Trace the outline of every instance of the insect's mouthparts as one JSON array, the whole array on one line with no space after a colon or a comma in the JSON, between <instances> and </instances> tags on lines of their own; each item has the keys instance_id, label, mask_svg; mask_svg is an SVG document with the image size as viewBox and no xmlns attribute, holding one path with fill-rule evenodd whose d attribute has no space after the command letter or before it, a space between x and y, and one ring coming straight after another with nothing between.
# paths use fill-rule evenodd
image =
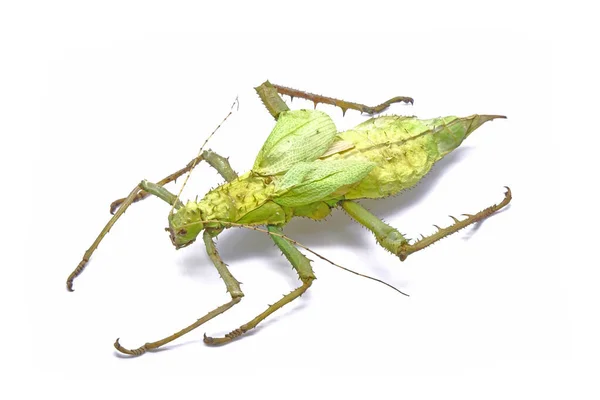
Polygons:
<instances>
[{"instance_id":1,"label":"insect's mouthparts","mask_svg":"<svg viewBox=\"0 0 600 400\"><path fill-rule=\"evenodd\" d=\"M172 227L169 227L165 228L165 231L169 232L171 242L175 247L177 250L188 246L194 242L195 242L195 239L187 241L188 242L182 243L177 243L176 236L175 232ZM184 235L188 232L187 231L183 229L179 231L179 233Z\"/></svg>"},{"instance_id":2,"label":"insect's mouthparts","mask_svg":"<svg viewBox=\"0 0 600 400\"><path fill-rule=\"evenodd\" d=\"M167 227L166 226L165 231L169 232L170 238L171 241L174 246L177 247L177 245L175 241L175 234L172 228L171 227Z\"/></svg>"}]
</instances>

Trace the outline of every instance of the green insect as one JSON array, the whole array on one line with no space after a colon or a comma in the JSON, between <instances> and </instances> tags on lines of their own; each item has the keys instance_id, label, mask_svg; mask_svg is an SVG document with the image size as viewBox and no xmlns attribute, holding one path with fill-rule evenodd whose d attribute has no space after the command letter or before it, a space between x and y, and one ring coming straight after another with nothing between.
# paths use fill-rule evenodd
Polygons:
<instances>
[{"instance_id":1,"label":"green insect","mask_svg":"<svg viewBox=\"0 0 600 400\"><path fill-rule=\"evenodd\" d=\"M72 292L73 280L81 273L100 242L116 221L132 203L153 195L171 205L167 230L176 249L188 246L201 234L209 256L225 284L231 300L209 312L189 326L170 336L132 350L121 347L118 338L114 345L119 352L137 356L175 340L237 304L244 295L238 282L218 255L213 239L225 229L232 227L247 227L268 233L299 275L302 285L271 305L261 314L223 337L204 337L205 343L215 345L227 343L254 328L272 313L300 296L310 287L315 277L309 260L297 247L316 253L283 234L281 228L294 217L300 216L320 220L330 214L332 208L340 207L352 218L372 232L380 245L403 260L409 255L430 245L438 240L487 217L504 207L512 200L509 188L501 202L459 221L453 217L454 224L411 244L396 228L385 223L354 200L387 197L413 186L426 175L435 163L460 145L465 138L487 121L505 117L498 115L474 115L462 118L452 116L425 120L401 116L380 116L372 118L345 132L338 132L332 120L326 113L315 110L290 110L280 95L304 98L315 102L339 106L345 113L349 108L373 115L381 112L394 102L413 103L409 97L395 97L376 107L372 107L308 93L272 84L267 81L255 89L277 123L258 154L251 170L239 176L234 172L225 158L209 150L203 151L185 167L156 183L141 181L126 198L115 201L111 206L113 216L68 278L66 287ZM227 182L208 192L201 200L184 203L162 186L191 171L203 159L216 169Z\"/></svg>"}]
</instances>

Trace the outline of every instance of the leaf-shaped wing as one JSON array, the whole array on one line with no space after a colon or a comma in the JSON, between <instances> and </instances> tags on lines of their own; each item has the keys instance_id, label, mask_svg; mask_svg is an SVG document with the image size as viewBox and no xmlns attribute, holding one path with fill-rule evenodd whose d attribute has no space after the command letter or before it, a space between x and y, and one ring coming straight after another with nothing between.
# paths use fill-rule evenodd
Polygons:
<instances>
[{"instance_id":1,"label":"leaf-shaped wing","mask_svg":"<svg viewBox=\"0 0 600 400\"><path fill-rule=\"evenodd\" d=\"M342 160L319 160L308 163L302 162L295 165L277 182L273 201L283 206L292 207L302 206L326 199L331 194L344 187L348 187L364 179L376 165L369 161L340 159Z\"/></svg>"},{"instance_id":2,"label":"leaf-shaped wing","mask_svg":"<svg viewBox=\"0 0 600 400\"><path fill-rule=\"evenodd\" d=\"M252 170L259 175L275 175L286 171L299 162L310 162L315 160L325 152L331 145L337 133L334 123L326 113L314 110L296 110L281 113L274 128L258 154Z\"/></svg>"}]
</instances>

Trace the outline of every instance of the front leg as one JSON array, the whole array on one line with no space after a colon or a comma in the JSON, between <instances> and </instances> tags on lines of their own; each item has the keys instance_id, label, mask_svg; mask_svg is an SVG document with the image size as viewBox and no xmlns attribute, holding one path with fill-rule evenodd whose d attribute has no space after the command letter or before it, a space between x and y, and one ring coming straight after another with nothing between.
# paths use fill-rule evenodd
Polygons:
<instances>
[{"instance_id":1,"label":"front leg","mask_svg":"<svg viewBox=\"0 0 600 400\"><path fill-rule=\"evenodd\" d=\"M183 168L169 175L156 183L156 185L163 186L174 181L189 171L201 161L206 161L211 166L216 169L219 174L228 182L229 182L237 178L237 174L230 166L228 159L210 150L204 150L201 155L193 159ZM120 198L111 203L110 210L111 214L114 214L118 208L122 205L126 198ZM133 202L137 202L146 198L151 194L143 190L139 190L134 197Z\"/></svg>"},{"instance_id":2,"label":"front leg","mask_svg":"<svg viewBox=\"0 0 600 400\"><path fill-rule=\"evenodd\" d=\"M231 273L219 255L211 235L209 232L205 231L203 237L207 252L224 283L232 300L224 304L209 312L199 319L198 319L188 326L173 334L157 341L147 343L136 349L128 349L121 346L118 338L113 345L119 352L134 356L138 356L143 354L150 350L156 349L186 334L200 326L206 322L223 313L238 303L244 295L240 287L240 284Z\"/></svg>"},{"instance_id":3,"label":"front leg","mask_svg":"<svg viewBox=\"0 0 600 400\"><path fill-rule=\"evenodd\" d=\"M129 196L124 199L120 207L103 229L90 247L84 254L83 258L73 272L69 276L66 282L67 288L69 291L73 291L72 287L74 279L82 273L92 255L100 243L116 222L124 213L129 206L134 202L138 192L143 191L148 195L152 194L168 203L176 208L180 207L181 203L176 196L161 186L144 180L133 189Z\"/></svg>"}]
</instances>

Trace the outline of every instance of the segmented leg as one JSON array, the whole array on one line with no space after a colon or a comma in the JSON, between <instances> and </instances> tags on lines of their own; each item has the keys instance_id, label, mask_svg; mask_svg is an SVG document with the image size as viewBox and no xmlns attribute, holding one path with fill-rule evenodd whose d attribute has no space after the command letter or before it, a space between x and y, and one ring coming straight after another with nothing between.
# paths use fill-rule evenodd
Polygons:
<instances>
[{"instance_id":1,"label":"segmented leg","mask_svg":"<svg viewBox=\"0 0 600 400\"><path fill-rule=\"evenodd\" d=\"M501 209L510 203L512 196L510 188L506 187L507 191L502 202L487 208L473 215L469 214L462 214L468 217L461 221L451 216L455 223L446 228L441 228L437 226L438 231L430 236L422 236L422 239L412 244L396 229L385 223L358 204L352 201L344 201L340 203L343 209L354 219L362 225L373 232L379 244L392 253L399 256L401 261L404 261L409 255L426 247L443 238L464 228L469 225L482 220L488 217Z\"/></svg>"},{"instance_id":2,"label":"segmented leg","mask_svg":"<svg viewBox=\"0 0 600 400\"><path fill-rule=\"evenodd\" d=\"M300 287L294 290L275 303L271 305L262 313L247 323L232 331L223 337L216 338L205 335L204 340L205 344L216 345L225 344L240 336L246 332L256 327L262 321L277 310L302 295L311 285L314 279L316 279L309 260L294 246L288 241L280 236L270 235L273 240L296 270L303 283ZM281 234L282 230L278 227L274 226L267 226L270 232Z\"/></svg>"},{"instance_id":3,"label":"segmented leg","mask_svg":"<svg viewBox=\"0 0 600 400\"><path fill-rule=\"evenodd\" d=\"M408 240L395 228L385 223L378 217L371 213L359 204L353 201L343 201L339 204L346 212L350 216L362 225L374 233L375 236L378 243L393 254L398 254L403 245L408 244Z\"/></svg>"},{"instance_id":4,"label":"segmented leg","mask_svg":"<svg viewBox=\"0 0 600 400\"><path fill-rule=\"evenodd\" d=\"M283 100L279 95L277 89L268 81L266 81L259 86L254 88L257 93L261 99L263 103L271 115L277 120L280 113L285 111L289 111L289 108Z\"/></svg>"},{"instance_id":5,"label":"segmented leg","mask_svg":"<svg viewBox=\"0 0 600 400\"><path fill-rule=\"evenodd\" d=\"M196 165L203 160L216 169L221 176L228 182L236 178L238 176L231 167L227 158L221 156L210 150L205 150L200 156L193 159L183 168L169 175L156 183L157 185L162 186L174 181L186 173ZM111 203L110 210L111 214L114 214L117 209L122 205L126 198L121 198ZM150 195L150 193L141 190L136 193L133 202L137 202L144 199Z\"/></svg>"},{"instance_id":6,"label":"segmented leg","mask_svg":"<svg viewBox=\"0 0 600 400\"><path fill-rule=\"evenodd\" d=\"M127 349L121 346L118 338L114 344L115 348L120 352L129 355L138 356L143 354L150 350L158 348L178 338L195 329L210 320L226 311L238 303L244 295L240 288L240 283L236 280L228 269L227 266L220 257L210 234L205 230L203 236L208 254L224 282L228 292L232 299L228 302L209 312L201 318L188 326L172 335L157 341L147 343L136 349Z\"/></svg>"},{"instance_id":7,"label":"segmented leg","mask_svg":"<svg viewBox=\"0 0 600 400\"><path fill-rule=\"evenodd\" d=\"M66 282L67 288L69 291L73 291L72 287L74 279L82 273L85 268L87 263L102 240L116 222L124 213L129 206L133 203L137 193L141 190L154 195L166 201L171 205L176 201L176 196L172 194L165 189L155 184L143 180L141 183L135 186L135 187L128 197L124 199L122 205L109 221L100 233L91 246L85 253L81 261L75 269L69 276Z\"/></svg>"},{"instance_id":8,"label":"segmented leg","mask_svg":"<svg viewBox=\"0 0 600 400\"><path fill-rule=\"evenodd\" d=\"M394 97L376 106L369 106L362 104L346 101L334 98L310 93L282 86L274 84L272 86L276 89L279 94L291 96L292 100L295 97L306 99L313 102L315 109L318 103L329 104L341 108L344 115L348 109L352 109L371 115L380 113L386 109L392 104L400 102L413 104L414 100L410 97L400 96Z\"/></svg>"}]
</instances>

